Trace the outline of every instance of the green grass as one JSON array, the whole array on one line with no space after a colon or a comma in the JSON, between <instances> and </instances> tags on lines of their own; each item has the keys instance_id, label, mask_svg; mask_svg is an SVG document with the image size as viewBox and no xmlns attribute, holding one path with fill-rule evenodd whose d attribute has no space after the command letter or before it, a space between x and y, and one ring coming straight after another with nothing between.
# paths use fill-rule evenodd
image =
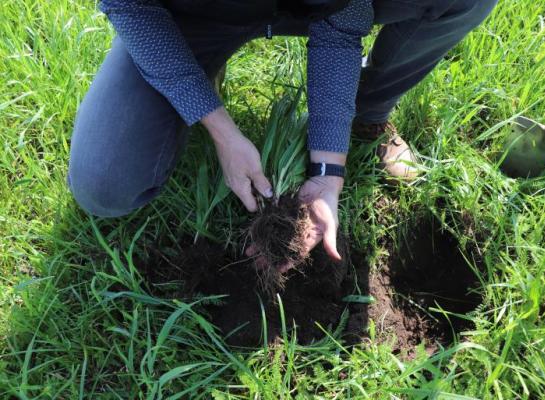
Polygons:
<instances>
[{"instance_id":1,"label":"green grass","mask_svg":"<svg viewBox=\"0 0 545 400\"><path fill-rule=\"evenodd\" d=\"M421 154L427 172L416 184L393 189L380 185L369 148L354 142L349 161L349 175L340 205L341 228L375 265L385 255L384 238L399 238L422 216L433 215L458 237L462 245L482 254L486 271L480 275L484 304L472 315L476 328L463 334L464 340L430 358L422 352L411 362L392 355L387 344L345 348L334 335L312 346L302 347L286 336L282 345L238 352L227 346L199 311L199 305L151 297L138 271L138 260L145 259L150 242L175 252L178 237L201 235L223 241L233 249L240 239L237 229L247 217L231 193L223 200L220 171L205 133L196 132L184 159L159 200L123 219L94 221L77 208L65 184L71 129L76 109L109 46L113 32L93 2L5 0L0 3L0 303L0 398L44 399L123 398L289 398L466 399L539 399L545 397L545 329L543 299L545 293L544 181L525 182L507 178L500 173L492 158L506 135L500 124L519 113L543 120L545 116L545 9L539 0L503 0L488 21L458 46L427 80L405 96L394 116L399 128ZM271 101L304 82L304 40L276 38L272 41L258 40L244 47L230 62L224 89L227 106L246 133L257 142L264 132Z\"/></svg>"}]
</instances>

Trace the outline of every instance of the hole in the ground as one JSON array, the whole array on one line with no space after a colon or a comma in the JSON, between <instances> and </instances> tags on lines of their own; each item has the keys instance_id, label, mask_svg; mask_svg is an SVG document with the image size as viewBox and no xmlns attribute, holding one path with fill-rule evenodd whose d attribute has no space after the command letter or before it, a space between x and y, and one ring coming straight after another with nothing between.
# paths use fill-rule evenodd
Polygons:
<instances>
[{"instance_id":1,"label":"hole in the ground","mask_svg":"<svg viewBox=\"0 0 545 400\"><path fill-rule=\"evenodd\" d=\"M429 353L437 349L437 342L447 346L454 341L455 334L472 327L472 321L462 317L474 310L483 300L478 290L480 286L479 279L467 261L475 263L478 270L482 270L480 260L473 260L471 252L467 258L460 249L458 239L447 230L441 229L440 224L432 219L422 219L398 238L398 244L392 247L388 262L381 271L370 278L371 291L378 300L370 309L370 316L375 322L377 331L381 334L395 333L397 337L396 350L410 349L424 341Z\"/></svg>"}]
</instances>

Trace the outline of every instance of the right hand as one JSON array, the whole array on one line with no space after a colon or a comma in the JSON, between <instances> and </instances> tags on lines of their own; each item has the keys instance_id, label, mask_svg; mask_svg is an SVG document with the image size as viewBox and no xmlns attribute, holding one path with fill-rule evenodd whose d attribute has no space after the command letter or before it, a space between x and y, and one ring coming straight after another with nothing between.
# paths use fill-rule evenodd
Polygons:
<instances>
[{"instance_id":1,"label":"right hand","mask_svg":"<svg viewBox=\"0 0 545 400\"><path fill-rule=\"evenodd\" d=\"M223 107L220 108L203 118L202 122L210 133L214 141L217 153L223 172L226 185L234 192L250 212L257 212L257 202L252 190L252 186L264 197L269 198L273 196L272 186L262 171L260 155L254 144L242 134Z\"/></svg>"}]
</instances>

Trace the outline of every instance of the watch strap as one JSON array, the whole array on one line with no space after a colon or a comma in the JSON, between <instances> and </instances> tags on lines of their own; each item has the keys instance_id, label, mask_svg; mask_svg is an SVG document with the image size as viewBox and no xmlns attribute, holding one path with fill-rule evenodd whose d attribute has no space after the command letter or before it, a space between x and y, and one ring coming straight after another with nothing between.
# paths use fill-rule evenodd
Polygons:
<instances>
[{"instance_id":1,"label":"watch strap","mask_svg":"<svg viewBox=\"0 0 545 400\"><path fill-rule=\"evenodd\" d=\"M341 165L336 164L320 163L310 163L308 169L308 177L325 176L330 176L345 177L345 167Z\"/></svg>"}]
</instances>

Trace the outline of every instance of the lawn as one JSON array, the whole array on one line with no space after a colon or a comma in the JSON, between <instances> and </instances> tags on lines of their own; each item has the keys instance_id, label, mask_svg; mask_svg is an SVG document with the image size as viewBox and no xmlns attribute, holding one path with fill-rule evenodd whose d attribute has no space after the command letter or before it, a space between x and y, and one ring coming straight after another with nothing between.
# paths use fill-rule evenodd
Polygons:
<instances>
[{"instance_id":1,"label":"lawn","mask_svg":"<svg viewBox=\"0 0 545 400\"><path fill-rule=\"evenodd\" d=\"M205 296L186 298L170 275L159 284L148 277L179 259L196 237L202 238L232 258L241 252L243 231L250 217L232 194L222 197L221 173L205 132L196 128L184 157L159 199L124 218L109 220L92 218L77 207L65 184L72 126L77 107L109 47L114 33L93 1L57 0L3 0L0 4L0 204L0 398L43 399L199 398L232 399L361 399L545 399L545 195L545 179L511 179L498 169L498 153L509 131L508 124L519 113L543 121L545 117L545 7L540 0L501 0L493 15L452 52L426 80L404 97L393 117L399 129L418 151L425 173L413 185L385 185L374 165L372 146L353 141L340 205L340 229L352 246L352 271L369 271L371 286L398 264L405 264L404 283L412 274L439 286L458 283L455 301L472 303L461 315L450 314L437 303L411 304L412 316L424 315L444 328L439 334L431 328L420 334L441 339L439 345L415 344L400 349L394 337L381 330L381 320L371 320L366 326L366 337L350 346L341 332L357 302L372 300L362 281L337 324L312 327L324 333L321 339L301 344L291 322L287 302L281 312L279 339L253 347L233 346L222 331L213 327L209 310L228 309L225 298ZM229 63L222 93L226 105L243 131L257 143L262 143L272 104L303 85L305 77L305 40L276 38L257 40L243 47ZM392 295L410 304L421 293L394 282ZM417 253L404 260L408 248ZM372 37L364 39L369 50Z\"/></svg>"}]
</instances>

